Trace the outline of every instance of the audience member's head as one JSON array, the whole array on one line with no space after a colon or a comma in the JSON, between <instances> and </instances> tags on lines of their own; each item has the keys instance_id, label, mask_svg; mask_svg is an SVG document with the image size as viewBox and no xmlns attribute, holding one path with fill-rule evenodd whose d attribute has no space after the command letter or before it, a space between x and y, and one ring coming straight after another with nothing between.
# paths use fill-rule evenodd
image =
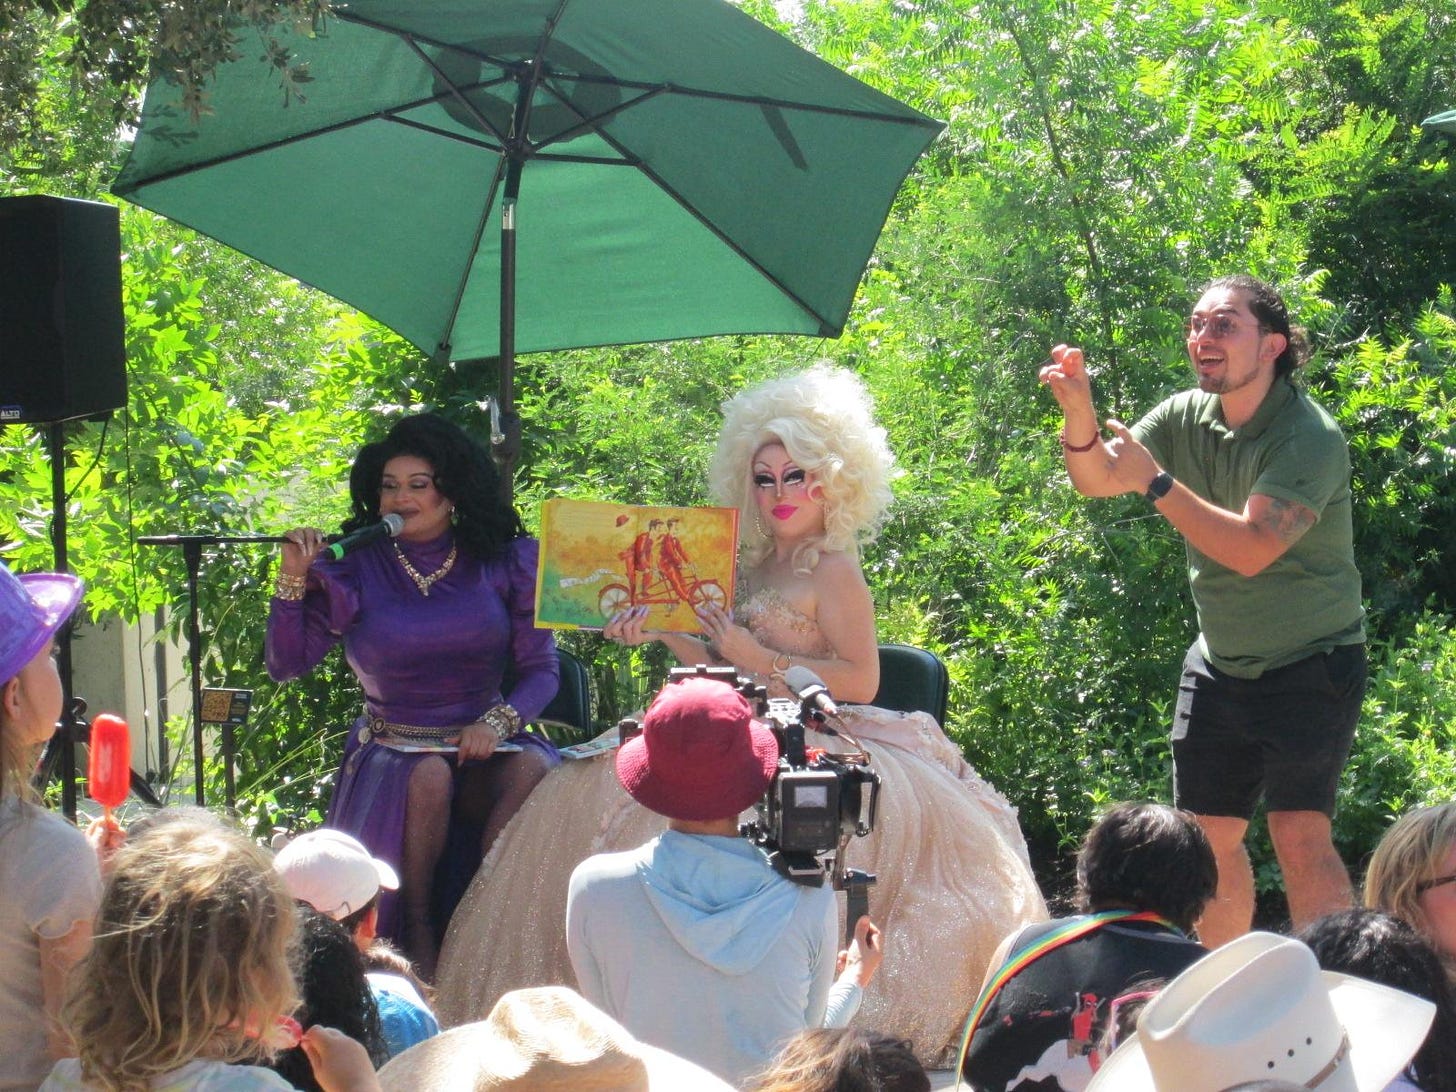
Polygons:
<instances>
[{"instance_id":1,"label":"audience member's head","mask_svg":"<svg viewBox=\"0 0 1456 1092\"><path fill-rule=\"evenodd\" d=\"M80 580L68 574L54 573L15 575L0 562L0 793L30 797L30 783L42 746L53 736L64 696L54 660L49 654L54 636L79 604L83 591Z\"/></svg>"},{"instance_id":2,"label":"audience member's head","mask_svg":"<svg viewBox=\"0 0 1456 1092\"><path fill-rule=\"evenodd\" d=\"M411 961L387 939L377 937L363 953L366 973L378 972L397 976L407 981L427 1004L432 1004L434 997L434 988L419 977Z\"/></svg>"},{"instance_id":3,"label":"audience member's head","mask_svg":"<svg viewBox=\"0 0 1456 1092\"><path fill-rule=\"evenodd\" d=\"M387 1056L380 1026L378 1010L365 973L363 957L352 936L342 924L304 904L300 909L297 939L293 951L294 974L303 1002L294 1014L303 1029L319 1025L337 1029L364 1046L375 1066L382 1064ZM270 1066L302 1092L324 1092L301 1046L283 1051Z\"/></svg>"},{"instance_id":4,"label":"audience member's head","mask_svg":"<svg viewBox=\"0 0 1456 1092\"><path fill-rule=\"evenodd\" d=\"M361 949L367 948L373 938L379 890L398 890L398 875L388 863L373 857L362 843L344 832L323 828L300 834L278 850L273 863L294 898L344 925Z\"/></svg>"},{"instance_id":5,"label":"audience member's head","mask_svg":"<svg viewBox=\"0 0 1456 1092\"><path fill-rule=\"evenodd\" d=\"M1189 933L1217 887L1217 865L1206 836L1190 814L1156 803L1123 803L1112 808L1089 830L1077 860L1078 901L1080 911L1123 909L1155 912Z\"/></svg>"},{"instance_id":6,"label":"audience member's head","mask_svg":"<svg viewBox=\"0 0 1456 1092\"><path fill-rule=\"evenodd\" d=\"M747 1085L747 1092L930 1092L929 1077L907 1041L875 1032L844 1029L810 1029L798 1035L787 1044L768 1069Z\"/></svg>"},{"instance_id":7,"label":"audience member's head","mask_svg":"<svg viewBox=\"0 0 1456 1092\"><path fill-rule=\"evenodd\" d=\"M1422 1042L1435 1014L1433 1003L1398 990L1336 972L1322 972L1309 948L1297 941L1256 931L1232 941L1193 964L1147 1003L1138 1020L1138 1031L1105 1060L1087 1087L1089 1092L1220 1092L1242 1082L1280 1080L1326 1092L1379 1092L1403 1070Z\"/></svg>"},{"instance_id":8,"label":"audience member's head","mask_svg":"<svg viewBox=\"0 0 1456 1092\"><path fill-rule=\"evenodd\" d=\"M689 677L664 686L644 714L641 733L619 747L616 758L616 775L627 792L646 808L675 821L708 822L734 818L762 797L776 771L779 745L768 726L755 719L750 701L726 682L704 677Z\"/></svg>"},{"instance_id":9,"label":"audience member's head","mask_svg":"<svg viewBox=\"0 0 1456 1092\"><path fill-rule=\"evenodd\" d=\"M238 1061L268 1058L278 1045L272 1031L297 1004L288 954L296 923L295 906L265 851L212 817L197 816L157 824L119 849L98 910L93 947L75 975L64 1015L87 1078L108 1087L150 1087L151 1079L198 1059Z\"/></svg>"},{"instance_id":10,"label":"audience member's head","mask_svg":"<svg viewBox=\"0 0 1456 1092\"><path fill-rule=\"evenodd\" d=\"M1104 1058L1136 1032L1137 1022L1146 1006L1166 984L1166 978L1143 978L1131 984L1124 992L1110 1000L1107 1023L1102 1033L1099 1054Z\"/></svg>"},{"instance_id":11,"label":"audience member's head","mask_svg":"<svg viewBox=\"0 0 1456 1092\"><path fill-rule=\"evenodd\" d=\"M1441 961L1430 943L1403 920L1373 909L1352 909L1329 914L1302 930L1298 938L1310 947L1323 970L1340 972L1390 986L1435 1003L1435 1018L1411 1065L1414 1082L1425 1092L1456 1092L1456 998Z\"/></svg>"},{"instance_id":12,"label":"audience member's head","mask_svg":"<svg viewBox=\"0 0 1456 1092\"><path fill-rule=\"evenodd\" d=\"M385 1064L377 1076L384 1092L635 1092L731 1092L730 1086L697 1065L635 1039L619 1024L567 987L553 986L514 991L503 995L484 1021L459 1026L411 1047Z\"/></svg>"},{"instance_id":13,"label":"audience member's head","mask_svg":"<svg viewBox=\"0 0 1456 1092\"><path fill-rule=\"evenodd\" d=\"M1366 874L1364 894L1365 906L1385 911L1413 925L1431 941L1449 968L1456 966L1456 802L1413 810L1401 816L1386 832L1375 849Z\"/></svg>"}]
</instances>

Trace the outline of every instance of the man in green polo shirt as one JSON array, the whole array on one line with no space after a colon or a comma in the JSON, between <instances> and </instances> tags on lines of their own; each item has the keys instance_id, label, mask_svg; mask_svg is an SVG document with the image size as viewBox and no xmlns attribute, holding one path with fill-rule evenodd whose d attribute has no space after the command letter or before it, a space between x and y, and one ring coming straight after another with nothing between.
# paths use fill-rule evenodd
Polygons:
<instances>
[{"instance_id":1,"label":"man in green polo shirt","mask_svg":"<svg viewBox=\"0 0 1456 1092\"><path fill-rule=\"evenodd\" d=\"M1291 327L1285 303L1272 286L1243 275L1217 279L1204 290L1188 323L1187 349L1199 386L1164 400L1132 428L1107 420L1110 439L1101 434L1081 350L1060 344L1039 376L1062 407L1064 459L1074 488L1089 498L1140 492L1184 536L1190 583L1201 632L1185 657L1173 730L1175 802L1196 814L1214 849L1219 869L1218 895L1200 920L1199 937L1211 948L1249 930L1253 909L1253 877L1243 843L1249 819L1262 796L1295 928L1353 902L1350 880L1330 838L1336 786L1352 741L1367 678L1360 579L1353 557L1348 445L1333 419L1292 382L1310 352L1302 330Z\"/></svg>"}]
</instances>

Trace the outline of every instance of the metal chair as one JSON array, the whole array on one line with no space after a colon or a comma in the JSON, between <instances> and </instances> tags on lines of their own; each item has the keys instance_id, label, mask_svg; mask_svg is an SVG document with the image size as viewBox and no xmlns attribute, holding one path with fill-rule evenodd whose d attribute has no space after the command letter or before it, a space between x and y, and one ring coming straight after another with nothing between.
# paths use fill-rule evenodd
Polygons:
<instances>
[{"instance_id":1,"label":"metal chair","mask_svg":"<svg viewBox=\"0 0 1456 1092\"><path fill-rule=\"evenodd\" d=\"M578 656L559 646L557 652L560 668L560 679L558 691L542 712L531 724L557 743L575 743L589 738L594 734L588 670Z\"/></svg>"},{"instance_id":2,"label":"metal chair","mask_svg":"<svg viewBox=\"0 0 1456 1092\"><path fill-rule=\"evenodd\" d=\"M947 714L949 687L949 676L946 666L934 653L918 647L900 644L881 644L879 648L880 680L879 688L871 704L896 711L925 711L943 725Z\"/></svg>"}]
</instances>

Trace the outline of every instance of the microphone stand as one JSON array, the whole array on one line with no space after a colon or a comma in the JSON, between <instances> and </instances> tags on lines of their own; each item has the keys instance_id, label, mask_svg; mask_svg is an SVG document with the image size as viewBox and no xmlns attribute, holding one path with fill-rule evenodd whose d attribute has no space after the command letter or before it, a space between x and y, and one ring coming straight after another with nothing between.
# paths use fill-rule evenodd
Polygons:
<instances>
[{"instance_id":1,"label":"microphone stand","mask_svg":"<svg viewBox=\"0 0 1456 1092\"><path fill-rule=\"evenodd\" d=\"M195 803L204 806L202 694L200 661L201 647L198 595L200 563L204 546L240 543L281 543L284 536L210 534L178 534L138 537L135 541L141 546L181 547L186 568L189 608L187 625L192 707L192 721L195 762ZM225 722L222 727L222 742L226 804L230 809L236 805L233 726Z\"/></svg>"}]
</instances>

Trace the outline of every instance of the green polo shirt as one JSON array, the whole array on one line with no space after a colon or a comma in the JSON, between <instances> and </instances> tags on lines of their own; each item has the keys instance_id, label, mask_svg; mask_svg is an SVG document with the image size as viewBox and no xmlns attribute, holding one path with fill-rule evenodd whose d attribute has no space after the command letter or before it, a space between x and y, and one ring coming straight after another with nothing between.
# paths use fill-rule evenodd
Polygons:
<instances>
[{"instance_id":1,"label":"green polo shirt","mask_svg":"<svg viewBox=\"0 0 1456 1092\"><path fill-rule=\"evenodd\" d=\"M1228 511L1242 512L1249 497L1256 493L1297 503L1315 512L1318 520L1293 546L1255 577L1244 577L1187 545L1188 572L1205 654L1212 664L1228 674L1249 679L1312 654L1364 640L1360 577L1353 558L1349 448L1336 422L1303 392L1278 379L1250 421L1235 430L1224 424L1219 396L1194 389L1164 400L1133 427L1133 434L1148 447L1161 466L1199 496Z\"/></svg>"}]
</instances>

